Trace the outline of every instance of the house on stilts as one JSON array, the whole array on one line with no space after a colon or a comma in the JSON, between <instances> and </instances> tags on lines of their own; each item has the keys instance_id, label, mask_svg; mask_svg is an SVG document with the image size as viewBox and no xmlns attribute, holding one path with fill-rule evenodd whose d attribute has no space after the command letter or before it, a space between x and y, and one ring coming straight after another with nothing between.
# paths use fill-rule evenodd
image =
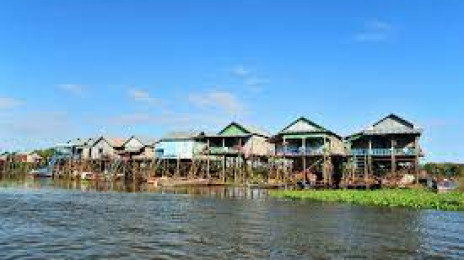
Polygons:
<instances>
[{"instance_id":1,"label":"house on stilts","mask_svg":"<svg viewBox=\"0 0 464 260\"><path fill-rule=\"evenodd\" d=\"M138 136L132 136L126 140L123 144L123 148L120 154L123 158L131 160L140 161L150 161L154 159L154 147L157 141L156 139L151 139L145 138Z\"/></svg>"},{"instance_id":2,"label":"house on stilts","mask_svg":"<svg viewBox=\"0 0 464 260\"><path fill-rule=\"evenodd\" d=\"M201 131L183 131L181 132L171 132L162 137L155 145L155 152L154 156L157 163L157 169L161 169L162 175L164 176L168 175L185 176L191 173L196 155L200 154L205 148L205 143L204 141L205 133Z\"/></svg>"},{"instance_id":3,"label":"house on stilts","mask_svg":"<svg viewBox=\"0 0 464 260\"><path fill-rule=\"evenodd\" d=\"M90 151L90 156L91 160L110 161L110 160L121 159L121 154L124 150L123 144L127 140L123 138L119 138L104 136L100 136L94 140L91 146Z\"/></svg>"},{"instance_id":4,"label":"house on stilts","mask_svg":"<svg viewBox=\"0 0 464 260\"><path fill-rule=\"evenodd\" d=\"M207 135L205 138L208 156L208 160L212 160L216 163L219 162L219 167L216 167L218 177L224 181L233 180L235 182L243 182L254 173L255 169L267 162L268 156L271 152L273 147L269 141L271 134L263 130L236 122L232 122L222 129L218 134L212 135ZM208 173L210 167L208 161Z\"/></svg>"},{"instance_id":5,"label":"house on stilts","mask_svg":"<svg viewBox=\"0 0 464 260\"><path fill-rule=\"evenodd\" d=\"M346 137L346 145L349 170L345 176L347 185L363 182L368 185L370 184L379 183L382 178L389 174L396 176L407 173L418 176L419 172L419 160L422 155L419 142L423 130L419 128L412 123L394 114L390 114L366 129Z\"/></svg>"},{"instance_id":6,"label":"house on stilts","mask_svg":"<svg viewBox=\"0 0 464 260\"><path fill-rule=\"evenodd\" d=\"M91 158L91 154L93 143L94 145L95 139L93 138L76 138L70 140L65 144L69 145L69 147L73 156L74 159L81 160L87 160Z\"/></svg>"},{"instance_id":7,"label":"house on stilts","mask_svg":"<svg viewBox=\"0 0 464 260\"><path fill-rule=\"evenodd\" d=\"M338 184L341 178L343 169L343 160L345 153L344 149L343 138L337 134L304 117L300 117L284 128L274 136L272 137L272 141L275 145L274 159L291 163L291 168L286 170L286 176L290 173L291 177L302 179L307 182L329 186Z\"/></svg>"}]
</instances>

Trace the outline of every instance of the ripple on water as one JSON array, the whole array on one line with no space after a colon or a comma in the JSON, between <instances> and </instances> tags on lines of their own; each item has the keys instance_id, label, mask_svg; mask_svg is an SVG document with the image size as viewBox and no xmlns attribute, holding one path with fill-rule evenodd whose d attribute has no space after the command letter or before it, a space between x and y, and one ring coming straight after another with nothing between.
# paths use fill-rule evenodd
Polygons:
<instances>
[{"instance_id":1,"label":"ripple on water","mask_svg":"<svg viewBox=\"0 0 464 260\"><path fill-rule=\"evenodd\" d=\"M194 259L225 259L248 258L257 259L312 258L385 258L464 257L464 216L462 212L445 212L426 210L392 209L335 204L290 201L267 198L264 193L241 189L220 189L196 190L192 195L181 191L149 193L84 192L47 187L34 189L14 188L0 189L0 253L7 258L127 258Z\"/></svg>"}]
</instances>

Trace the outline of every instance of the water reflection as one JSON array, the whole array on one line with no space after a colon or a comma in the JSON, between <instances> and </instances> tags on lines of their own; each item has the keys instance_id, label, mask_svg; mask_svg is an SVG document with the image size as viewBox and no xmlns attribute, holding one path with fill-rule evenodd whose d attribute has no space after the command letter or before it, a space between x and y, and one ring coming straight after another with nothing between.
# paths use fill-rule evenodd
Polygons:
<instances>
[{"instance_id":1,"label":"water reflection","mask_svg":"<svg viewBox=\"0 0 464 260\"><path fill-rule=\"evenodd\" d=\"M0 180L0 220L0 252L7 258L24 257L47 258L152 258L177 259L181 258L206 259L226 259L249 258L255 259L318 258L391 258L464 257L464 214L460 212L444 212L424 210L393 209L270 199L266 191L253 189L225 187L205 187L155 188L144 185L117 183L72 182L61 180L42 180L25 178L20 180Z\"/></svg>"}]
</instances>

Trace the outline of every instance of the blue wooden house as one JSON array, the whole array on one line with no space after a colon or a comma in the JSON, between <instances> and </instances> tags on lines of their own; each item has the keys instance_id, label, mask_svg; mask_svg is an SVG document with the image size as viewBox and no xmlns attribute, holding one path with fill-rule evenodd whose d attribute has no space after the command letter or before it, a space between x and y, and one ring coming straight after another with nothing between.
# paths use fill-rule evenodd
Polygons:
<instances>
[{"instance_id":1,"label":"blue wooden house","mask_svg":"<svg viewBox=\"0 0 464 260\"><path fill-rule=\"evenodd\" d=\"M193 160L195 155L200 153L205 147L204 136L204 132L170 132L161 138L155 145L155 158L160 159L166 159L189 160Z\"/></svg>"}]
</instances>

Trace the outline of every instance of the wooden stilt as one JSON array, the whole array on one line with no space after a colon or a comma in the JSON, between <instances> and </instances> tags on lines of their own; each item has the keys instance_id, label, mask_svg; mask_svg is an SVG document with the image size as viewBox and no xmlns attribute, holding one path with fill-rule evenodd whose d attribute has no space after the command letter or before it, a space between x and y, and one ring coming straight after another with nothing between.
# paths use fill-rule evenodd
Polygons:
<instances>
[{"instance_id":1,"label":"wooden stilt","mask_svg":"<svg viewBox=\"0 0 464 260\"><path fill-rule=\"evenodd\" d=\"M178 155L176 163L176 176L179 177L180 175L180 158Z\"/></svg>"},{"instance_id":2,"label":"wooden stilt","mask_svg":"<svg viewBox=\"0 0 464 260\"><path fill-rule=\"evenodd\" d=\"M207 158L207 178L209 179L211 178L210 171L210 141L208 138L207 143L207 156L206 154Z\"/></svg>"},{"instance_id":3,"label":"wooden stilt","mask_svg":"<svg viewBox=\"0 0 464 260\"><path fill-rule=\"evenodd\" d=\"M420 152L419 137L418 135L415 139L415 158L414 163L416 179L416 184L420 183L419 182L420 167L419 166Z\"/></svg>"},{"instance_id":4,"label":"wooden stilt","mask_svg":"<svg viewBox=\"0 0 464 260\"><path fill-rule=\"evenodd\" d=\"M225 182L226 174L226 155L223 155L223 159L222 172L222 181ZM222 141L223 148L224 150L226 149L225 138L223 138Z\"/></svg>"},{"instance_id":5,"label":"wooden stilt","mask_svg":"<svg viewBox=\"0 0 464 260\"><path fill-rule=\"evenodd\" d=\"M373 175L373 170L372 149L372 138L369 138L369 144L368 142L369 147L368 154L368 168L367 175L365 177L366 186L368 186L369 178L369 174L372 175Z\"/></svg>"},{"instance_id":6,"label":"wooden stilt","mask_svg":"<svg viewBox=\"0 0 464 260\"><path fill-rule=\"evenodd\" d=\"M392 137L391 142L391 174L395 176L397 175L396 166L396 148L395 150L396 144L396 142Z\"/></svg>"},{"instance_id":7,"label":"wooden stilt","mask_svg":"<svg viewBox=\"0 0 464 260\"><path fill-rule=\"evenodd\" d=\"M302 150L303 148L302 157L303 167L303 171L305 182L306 184L308 181L308 179L306 169L306 138L302 138Z\"/></svg>"}]
</instances>

